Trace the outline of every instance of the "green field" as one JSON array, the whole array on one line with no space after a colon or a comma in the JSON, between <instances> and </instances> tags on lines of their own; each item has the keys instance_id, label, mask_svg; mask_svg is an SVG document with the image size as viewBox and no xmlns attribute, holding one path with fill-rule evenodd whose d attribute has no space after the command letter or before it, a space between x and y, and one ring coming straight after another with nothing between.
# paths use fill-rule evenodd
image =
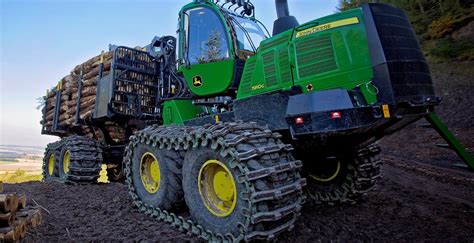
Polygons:
<instances>
[{"instance_id":1,"label":"green field","mask_svg":"<svg viewBox=\"0 0 474 243\"><path fill-rule=\"evenodd\" d=\"M5 183L21 183L31 181L41 181L43 177L41 171L35 172L27 172L23 170L16 170L18 171L2 173L0 175L0 181L4 182ZM102 170L100 173L100 177L98 180L99 183L107 183L109 182L107 177L106 166L104 165L102 166Z\"/></svg>"},{"instance_id":2,"label":"green field","mask_svg":"<svg viewBox=\"0 0 474 243\"><path fill-rule=\"evenodd\" d=\"M14 172L8 172L1 174L0 175L0 181L1 181L5 183L20 183L30 181L41 181L42 177L41 172L33 174L22 170L18 170Z\"/></svg>"}]
</instances>

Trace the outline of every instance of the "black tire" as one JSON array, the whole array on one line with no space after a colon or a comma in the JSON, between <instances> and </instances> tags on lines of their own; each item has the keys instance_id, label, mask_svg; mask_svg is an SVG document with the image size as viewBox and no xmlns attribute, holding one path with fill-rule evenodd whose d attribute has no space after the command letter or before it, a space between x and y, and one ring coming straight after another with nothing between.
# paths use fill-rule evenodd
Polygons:
<instances>
[{"instance_id":1,"label":"black tire","mask_svg":"<svg viewBox=\"0 0 474 243\"><path fill-rule=\"evenodd\" d=\"M328 181L315 180L311 171L315 169L310 165L319 161L312 161L310 157L301 157L304 165L303 174L307 180L306 192L310 202L317 204L322 204L333 205L339 203L356 203L365 197L369 191L373 190L381 175L381 160L379 156L380 148L376 145L372 145L336 159L329 163L340 163L340 169L335 178Z\"/></svg>"},{"instance_id":2,"label":"black tire","mask_svg":"<svg viewBox=\"0 0 474 243\"><path fill-rule=\"evenodd\" d=\"M131 172L131 184L135 190L137 197L145 204L157 208L168 210L173 210L177 204L183 197L183 193L181 183L181 167L176 152L158 148L148 144L139 143L133 148L130 168ZM153 154L158 161L160 173L160 181L158 191L152 194L146 190L140 177L140 161L143 155L147 152Z\"/></svg>"},{"instance_id":3,"label":"black tire","mask_svg":"<svg viewBox=\"0 0 474 243\"><path fill-rule=\"evenodd\" d=\"M170 126L165 127L157 125L150 126L134 134L125 150L124 163L124 169L129 194L139 210L157 219L165 221L181 230L197 236L204 240L238 242L245 240L249 241L255 239L274 239L276 235L293 228L305 199L302 187L305 185L305 179L300 177L299 172L302 166L301 161L295 161L290 153L291 145L284 144L280 141L281 135L272 132L253 123L225 123L200 127ZM190 171L196 170L193 166L195 162L193 157L207 158L212 157L225 161L230 172L239 185L235 186L238 190L239 199L233 200L238 204L235 210L230 215L234 220L225 227L220 226L216 228L212 218L201 218L204 223L195 219L200 219L199 210L195 208L198 201L192 201L193 190L200 190L191 186L193 182L188 182L185 198L191 215L185 214L178 215L165 209L166 205L159 205L151 200L145 201L139 195L138 190L142 190L136 174L131 172L137 169L138 157L146 151L155 151L157 157L162 157L166 152L170 162L166 165L177 165L173 168L167 167L168 171L166 175L173 175L174 185L180 185L181 175L181 169L187 173L188 180L195 178ZM183 198L181 189L167 187L171 191L168 195L170 204L180 202ZM182 168L183 158L187 158L187 169ZM165 166L160 164L160 170Z\"/></svg>"},{"instance_id":4,"label":"black tire","mask_svg":"<svg viewBox=\"0 0 474 243\"><path fill-rule=\"evenodd\" d=\"M60 153L62 144L62 141L58 141L53 143L48 144L45 150L45 154L44 155L42 168L43 182L48 182L53 180L59 176L58 174L59 166ZM49 167L49 159L53 154L54 158L54 165L53 169L52 174L50 174Z\"/></svg>"},{"instance_id":5,"label":"black tire","mask_svg":"<svg viewBox=\"0 0 474 243\"><path fill-rule=\"evenodd\" d=\"M230 162L232 158L230 156L222 157L218 152L207 147L200 147L187 152L185 158L185 162L183 166L183 187L185 191L185 200L193 219L205 228L212 229L214 233L219 233L223 235L230 233L237 236L239 232L239 224L244 225L246 220L245 213L246 208L245 205L247 201L242 196L242 194L238 194L235 208L229 216L225 217L218 217L214 215L207 209L202 200L198 188L198 174L205 161L214 159L224 163L226 167L230 170L234 179L238 177L237 171L231 168ZM242 192L247 191L243 184L235 182L237 188L237 192Z\"/></svg>"},{"instance_id":6,"label":"black tire","mask_svg":"<svg viewBox=\"0 0 474 243\"><path fill-rule=\"evenodd\" d=\"M292 228L304 201L303 188L305 181L298 173L303 163L294 160L293 156L290 154L291 146L284 144L279 140L281 136L253 123L242 123L220 124L210 128L209 133L201 136L203 138L213 138L200 140L186 153L183 166L183 186L186 202L193 220L204 228L212 230L213 234L223 236L227 239L251 240L256 239L271 240L278 234ZM198 181L198 176L201 166L208 160L219 160L232 175L237 192L235 208L227 214L219 215L208 210L199 192Z\"/></svg>"},{"instance_id":7,"label":"black tire","mask_svg":"<svg viewBox=\"0 0 474 243\"><path fill-rule=\"evenodd\" d=\"M120 163L115 166L110 168L107 168L106 170L109 183L110 182L117 182L122 183L125 181L125 177L123 169L122 163Z\"/></svg>"},{"instance_id":8,"label":"black tire","mask_svg":"<svg viewBox=\"0 0 474 243\"><path fill-rule=\"evenodd\" d=\"M100 176L102 161L102 152L100 143L96 140L80 136L74 135L66 138L64 141L64 145L61 150L58 170L60 181L68 182L95 183ZM69 172L64 170L64 161L67 150L70 154Z\"/></svg>"}]
</instances>

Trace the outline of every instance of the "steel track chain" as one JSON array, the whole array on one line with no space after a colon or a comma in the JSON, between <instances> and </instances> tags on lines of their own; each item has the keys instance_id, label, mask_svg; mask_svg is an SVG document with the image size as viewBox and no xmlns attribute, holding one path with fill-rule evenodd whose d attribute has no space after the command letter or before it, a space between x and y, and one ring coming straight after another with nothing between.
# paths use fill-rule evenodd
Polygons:
<instances>
[{"instance_id":1,"label":"steel track chain","mask_svg":"<svg viewBox=\"0 0 474 243\"><path fill-rule=\"evenodd\" d=\"M71 154L69 172L67 176L64 180L69 183L96 183L100 175L101 167L103 158L102 157L102 151L101 144L96 140L88 138L82 136L72 135L74 136L67 137L64 146L68 146Z\"/></svg>"},{"instance_id":2,"label":"steel track chain","mask_svg":"<svg viewBox=\"0 0 474 243\"><path fill-rule=\"evenodd\" d=\"M313 203L320 204L325 203L331 205L335 203L355 203L366 195L370 191L374 190L377 183L381 177L381 172L382 160L379 155L381 151L380 146L373 144L355 151L355 156L354 165L349 165L349 169L353 171L353 174L349 176L349 181L340 186L341 187L332 194L323 194L319 192L312 191L308 191L308 196Z\"/></svg>"},{"instance_id":3,"label":"steel track chain","mask_svg":"<svg viewBox=\"0 0 474 243\"><path fill-rule=\"evenodd\" d=\"M132 136L126 149L124 159L126 182L128 186L130 196L139 210L157 219L176 227L179 231L194 235L208 241L227 242L238 242L243 240L247 241L255 239L274 239L277 234L293 228L296 219L299 215L305 197L302 189L307 181L298 174L302 166L302 161L288 161L278 164L264 163L264 168L256 169L249 166L256 159L269 158L272 162L281 155L290 157L291 145L286 145L280 142L281 135L274 133L267 129L263 129L254 123L238 123L223 123L201 127L167 126L161 126L155 125L148 127ZM237 182L245 184L247 191L242 194L248 202L248 207L245 211L246 217L246 222L240 225L240 233L237 237L231 234L223 235L213 232L194 222L190 219L179 216L174 213L144 204L139 198L133 186L133 180L131 174L131 164L133 149L138 143L145 143L163 149L183 151L200 146L209 146L213 149L220 149L221 155L225 156L230 154L235 158L230 164L231 168L237 168L239 172ZM278 141L269 145L246 151L238 151L238 147L244 144L256 144L269 140ZM270 225L271 229L262 230L258 227L252 227L264 222L278 221L283 219L288 219L281 224ZM271 205L278 208L268 212L262 211L256 206L259 202ZM257 189L259 183L268 183L272 183L272 189L263 191ZM228 134L235 135L230 138L225 138ZM251 232L245 231L252 228Z\"/></svg>"},{"instance_id":4,"label":"steel track chain","mask_svg":"<svg viewBox=\"0 0 474 243\"><path fill-rule=\"evenodd\" d=\"M48 173L48 159L49 161L48 153L50 150L54 151L54 156L57 158L59 158L61 149L64 144L64 140L63 139L59 139L61 140L51 143L49 143L46 148L45 151L43 159L42 172L42 177L43 175L42 181L45 182L55 180L55 178L54 177L50 177L47 173ZM56 163L55 166L57 166Z\"/></svg>"},{"instance_id":5,"label":"steel track chain","mask_svg":"<svg viewBox=\"0 0 474 243\"><path fill-rule=\"evenodd\" d=\"M48 144L45 153L43 160L43 182L48 181L56 181L54 182L73 184L96 183L98 177L101 169L102 153L101 145L98 141L77 135L66 137L58 141ZM61 178L57 176L51 177L47 177L47 158L46 158L48 151L53 150L57 159L59 160L62 150L66 145L70 146L71 156L70 174L67 175L67 178ZM56 170L60 169L57 163L55 166Z\"/></svg>"}]
</instances>

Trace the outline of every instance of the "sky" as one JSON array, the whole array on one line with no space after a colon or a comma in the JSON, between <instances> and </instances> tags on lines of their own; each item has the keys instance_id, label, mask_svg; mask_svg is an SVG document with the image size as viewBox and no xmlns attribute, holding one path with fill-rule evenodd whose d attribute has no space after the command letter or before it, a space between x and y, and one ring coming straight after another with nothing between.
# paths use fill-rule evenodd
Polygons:
<instances>
[{"instance_id":1,"label":"sky","mask_svg":"<svg viewBox=\"0 0 474 243\"><path fill-rule=\"evenodd\" d=\"M61 78L69 73L75 66L100 53L101 50L108 50L108 44L124 45L133 47L148 45L154 36L176 35L177 18L180 8L192 0L136 0L132 1L120 0L0 0L0 145L44 146L48 143L57 140L55 136L41 135L41 112L36 110L37 98L43 96L47 89L55 85ZM335 12L338 0L289 0L290 13L303 23ZM273 0L253 0L256 10L256 17L263 22L271 33L276 14Z\"/></svg>"}]
</instances>

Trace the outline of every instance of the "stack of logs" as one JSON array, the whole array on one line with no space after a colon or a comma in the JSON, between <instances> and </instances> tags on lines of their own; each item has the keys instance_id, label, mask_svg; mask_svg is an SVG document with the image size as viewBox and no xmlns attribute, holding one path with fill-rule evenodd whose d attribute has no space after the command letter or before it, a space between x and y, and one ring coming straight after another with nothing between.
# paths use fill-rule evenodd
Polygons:
<instances>
[{"instance_id":1,"label":"stack of logs","mask_svg":"<svg viewBox=\"0 0 474 243\"><path fill-rule=\"evenodd\" d=\"M25 237L28 228L35 228L41 223L42 219L40 210L32 207L27 207L26 202L26 195L8 194L0 194L0 243L4 241L9 242L17 241ZM0 181L0 193L3 191L3 185Z\"/></svg>"},{"instance_id":2,"label":"stack of logs","mask_svg":"<svg viewBox=\"0 0 474 243\"><path fill-rule=\"evenodd\" d=\"M65 128L76 126L76 130L81 130L83 135L87 137L97 137L93 130L87 126L75 123L76 117L77 103L79 84L81 81L81 72L82 74L82 89L81 93L79 115L80 119L85 120L91 119L95 106L98 77L100 71L101 55L98 55L75 67L70 74L62 78L59 84L49 92L46 97L45 106L43 109L43 114L45 111L45 120L42 122L47 130L51 130L53 123L56 101L57 91L61 89L61 100L60 104L58 126ZM109 123L105 125L107 130L112 139L121 140L125 139L125 134L121 131L121 127L114 123ZM109 74L112 60L112 52L105 52L103 59L103 76Z\"/></svg>"},{"instance_id":3,"label":"stack of logs","mask_svg":"<svg viewBox=\"0 0 474 243\"><path fill-rule=\"evenodd\" d=\"M62 78L59 85L50 92L48 94L46 98L46 105L47 109L46 114L46 126L51 126L53 122L57 91L61 89L61 100L59 121L59 125L65 127L73 125L75 118L78 93L79 83L81 80L81 66L82 68L83 79L80 103L80 119L89 119L92 115L95 103L97 83L97 77L100 70L101 54L90 59L84 63L75 67L71 72L71 73ZM104 55L104 76L108 74L110 70L112 58L112 53L107 51Z\"/></svg>"}]
</instances>

